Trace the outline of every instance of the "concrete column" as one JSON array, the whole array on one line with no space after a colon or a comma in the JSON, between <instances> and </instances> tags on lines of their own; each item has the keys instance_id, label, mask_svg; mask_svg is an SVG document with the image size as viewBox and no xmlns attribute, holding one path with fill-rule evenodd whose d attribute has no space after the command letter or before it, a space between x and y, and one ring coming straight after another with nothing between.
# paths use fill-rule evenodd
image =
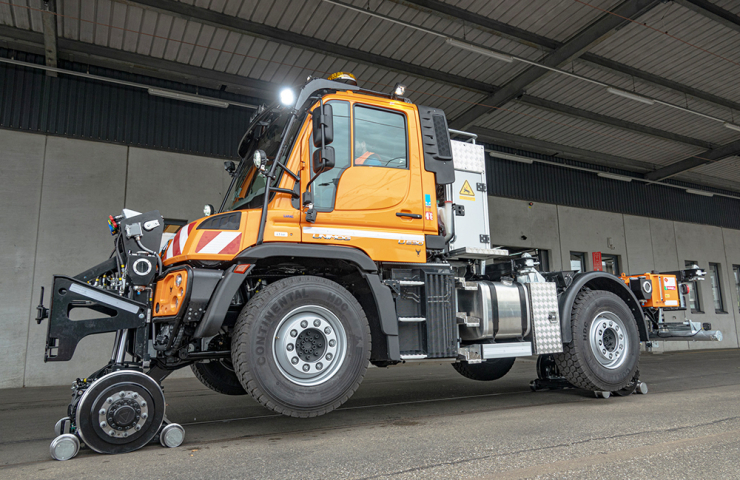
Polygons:
<instances>
[{"instance_id":1,"label":"concrete column","mask_svg":"<svg viewBox=\"0 0 740 480\"><path fill-rule=\"evenodd\" d=\"M0 337L0 350L3 354L3 359L0 363L0 388L23 386L27 337L31 320L29 313L38 302L38 291L32 288L37 238L42 177L46 136L7 130L0 130L0 143L3 147L0 157L0 248L3 252L0 256Z\"/></svg>"},{"instance_id":2,"label":"concrete column","mask_svg":"<svg viewBox=\"0 0 740 480\"><path fill-rule=\"evenodd\" d=\"M43 175L43 186L40 213L40 222L33 292L37 292L41 285L50 287L53 274L74 275L108 258L113 248L113 240L107 226L107 215L119 213L123 207L126 175L127 147L103 143L55 137L48 137ZM33 386L66 384L78 377L88 375L108 361L112 347L112 334L88 337L80 343L71 362L43 363L46 325L30 329L26 362L25 386Z\"/></svg>"}]
</instances>

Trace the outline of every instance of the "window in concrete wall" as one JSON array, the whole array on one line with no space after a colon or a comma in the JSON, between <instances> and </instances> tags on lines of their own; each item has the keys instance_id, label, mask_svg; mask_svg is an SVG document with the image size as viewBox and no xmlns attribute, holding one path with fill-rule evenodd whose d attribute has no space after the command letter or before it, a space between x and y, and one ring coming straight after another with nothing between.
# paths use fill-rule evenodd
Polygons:
<instances>
[{"instance_id":1,"label":"window in concrete wall","mask_svg":"<svg viewBox=\"0 0 740 480\"><path fill-rule=\"evenodd\" d=\"M689 302L692 313L704 313L701 309L699 288L698 281L689 282L690 289L689 296ZM696 261L686 260L685 263L685 269L692 269L697 263Z\"/></svg>"},{"instance_id":2,"label":"window in concrete wall","mask_svg":"<svg viewBox=\"0 0 740 480\"><path fill-rule=\"evenodd\" d=\"M734 279L736 290L736 296L738 304L737 305L738 310L740 313L740 266L736 265L733 266Z\"/></svg>"},{"instance_id":3,"label":"window in concrete wall","mask_svg":"<svg viewBox=\"0 0 740 480\"><path fill-rule=\"evenodd\" d=\"M586 256L585 252L570 252L570 269L579 273L586 271Z\"/></svg>"},{"instance_id":4,"label":"window in concrete wall","mask_svg":"<svg viewBox=\"0 0 740 480\"><path fill-rule=\"evenodd\" d=\"M711 283L714 306L716 313L726 313L724 307L721 288L720 265L716 263L709 263L709 274Z\"/></svg>"},{"instance_id":5,"label":"window in concrete wall","mask_svg":"<svg viewBox=\"0 0 740 480\"><path fill-rule=\"evenodd\" d=\"M602 267L604 272L607 272L617 276L620 275L619 262L619 256L615 255L608 255L602 253L601 257L602 259Z\"/></svg>"}]
</instances>

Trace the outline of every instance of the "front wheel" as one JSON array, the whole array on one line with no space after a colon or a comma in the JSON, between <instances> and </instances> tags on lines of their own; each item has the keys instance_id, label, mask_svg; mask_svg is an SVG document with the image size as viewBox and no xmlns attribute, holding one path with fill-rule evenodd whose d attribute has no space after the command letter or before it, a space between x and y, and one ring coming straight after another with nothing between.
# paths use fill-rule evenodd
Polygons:
<instances>
[{"instance_id":1,"label":"front wheel","mask_svg":"<svg viewBox=\"0 0 740 480\"><path fill-rule=\"evenodd\" d=\"M302 276L283 279L269 285L251 299L242 311L236 323L232 343L232 362L242 386L260 403L271 410L294 417L311 417L325 414L337 408L353 394L364 377L369 362L371 335L367 319L360 305L350 292L338 284L322 277Z\"/></svg>"},{"instance_id":2,"label":"front wheel","mask_svg":"<svg viewBox=\"0 0 740 480\"><path fill-rule=\"evenodd\" d=\"M629 309L622 299L613 293L607 291L583 290L577 297L571 314L572 342L565 345L563 353L555 354L554 358L560 372L572 385L586 390L611 392L623 389L631 382L638 367L640 352L640 341L636 323Z\"/></svg>"}]
</instances>

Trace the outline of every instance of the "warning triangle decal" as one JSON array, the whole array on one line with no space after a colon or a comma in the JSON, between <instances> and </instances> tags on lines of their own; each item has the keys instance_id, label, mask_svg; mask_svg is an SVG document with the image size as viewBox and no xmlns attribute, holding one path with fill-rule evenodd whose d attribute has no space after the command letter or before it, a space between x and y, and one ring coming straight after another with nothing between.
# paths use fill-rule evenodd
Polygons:
<instances>
[{"instance_id":1,"label":"warning triangle decal","mask_svg":"<svg viewBox=\"0 0 740 480\"><path fill-rule=\"evenodd\" d=\"M467 180L466 180L462 188L459 193L462 196L472 197L474 198L475 197L475 193L471 187L471 186Z\"/></svg>"}]
</instances>

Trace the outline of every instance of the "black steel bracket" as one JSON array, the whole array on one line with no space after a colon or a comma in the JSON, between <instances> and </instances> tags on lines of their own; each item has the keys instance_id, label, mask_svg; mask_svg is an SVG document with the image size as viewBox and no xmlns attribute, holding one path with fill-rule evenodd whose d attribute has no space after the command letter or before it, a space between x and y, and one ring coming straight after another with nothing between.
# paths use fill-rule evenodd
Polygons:
<instances>
[{"instance_id":1,"label":"black steel bracket","mask_svg":"<svg viewBox=\"0 0 740 480\"><path fill-rule=\"evenodd\" d=\"M485 183L477 183L476 186L476 190L482 192L487 192L487 184Z\"/></svg>"},{"instance_id":2,"label":"black steel bracket","mask_svg":"<svg viewBox=\"0 0 740 480\"><path fill-rule=\"evenodd\" d=\"M84 282L65 276L54 276L51 307L49 317L45 355L45 361L66 361L71 359L78 343L85 337L92 334L111 332L119 330L141 328L146 325L146 305L120 296L102 289L91 286ZM104 314L104 317L85 320L72 320L70 316L71 310L81 308Z\"/></svg>"}]
</instances>

